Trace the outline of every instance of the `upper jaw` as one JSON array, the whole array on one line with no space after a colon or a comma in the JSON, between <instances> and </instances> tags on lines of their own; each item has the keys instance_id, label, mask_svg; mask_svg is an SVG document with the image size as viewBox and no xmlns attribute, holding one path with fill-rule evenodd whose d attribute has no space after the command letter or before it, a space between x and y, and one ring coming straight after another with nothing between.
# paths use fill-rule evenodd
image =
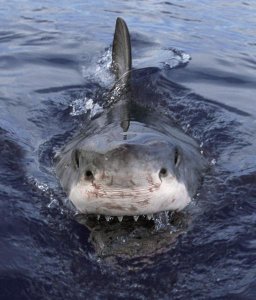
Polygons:
<instances>
[{"instance_id":1,"label":"upper jaw","mask_svg":"<svg viewBox=\"0 0 256 300\"><path fill-rule=\"evenodd\" d=\"M97 220L100 220L102 218L106 220L107 222L111 221L115 219L119 221L120 222L122 222L124 218L124 216L111 216L101 215L97 215ZM149 221L153 219L153 214L150 214L146 215L141 215L131 216L134 220L136 223L139 219L149 220Z\"/></svg>"}]
</instances>

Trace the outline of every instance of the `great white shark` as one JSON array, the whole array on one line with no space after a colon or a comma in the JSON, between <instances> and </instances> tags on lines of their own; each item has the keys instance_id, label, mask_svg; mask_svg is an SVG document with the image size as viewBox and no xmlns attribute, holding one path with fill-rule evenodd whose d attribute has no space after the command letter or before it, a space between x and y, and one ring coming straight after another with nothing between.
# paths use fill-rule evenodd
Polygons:
<instances>
[{"instance_id":1,"label":"great white shark","mask_svg":"<svg viewBox=\"0 0 256 300\"><path fill-rule=\"evenodd\" d=\"M172 120L155 108L145 106L145 98L142 102L136 95L133 79L132 58L130 35L125 21L121 18L117 18L112 50L112 69L116 78L116 83L111 93L113 100L99 117L95 119L62 148L57 158L56 169L57 175L63 188L79 213L84 214L103 215L107 219L116 216L120 222L124 216L133 216L136 221L141 214L151 220L152 214L164 211L180 211L190 203L199 186L205 166L205 160L201 155L198 143L173 124ZM148 94L144 97L151 98Z\"/></svg>"}]
</instances>

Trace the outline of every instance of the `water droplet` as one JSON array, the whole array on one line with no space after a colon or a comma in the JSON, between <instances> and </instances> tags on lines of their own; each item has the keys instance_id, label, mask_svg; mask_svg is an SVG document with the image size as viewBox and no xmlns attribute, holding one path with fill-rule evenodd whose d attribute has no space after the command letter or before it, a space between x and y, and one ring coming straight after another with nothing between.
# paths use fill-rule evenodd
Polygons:
<instances>
[{"instance_id":1,"label":"water droplet","mask_svg":"<svg viewBox=\"0 0 256 300\"><path fill-rule=\"evenodd\" d=\"M212 159L210 163L211 165L215 165L217 163L216 159Z\"/></svg>"}]
</instances>

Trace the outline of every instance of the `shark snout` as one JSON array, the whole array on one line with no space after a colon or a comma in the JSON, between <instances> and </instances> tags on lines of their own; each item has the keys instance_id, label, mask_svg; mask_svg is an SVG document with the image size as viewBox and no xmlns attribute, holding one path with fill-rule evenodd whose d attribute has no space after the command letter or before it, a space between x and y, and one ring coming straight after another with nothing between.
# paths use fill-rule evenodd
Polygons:
<instances>
[{"instance_id":1,"label":"shark snout","mask_svg":"<svg viewBox=\"0 0 256 300\"><path fill-rule=\"evenodd\" d=\"M162 145L152 143L148 145L124 144L119 145L103 154L97 151L78 151L74 160L78 168L84 172L84 179L87 181L91 181L109 186L119 186L125 188L133 188L145 185L161 184L163 179L168 176L174 176L180 160L178 150L174 147L168 147L168 149Z\"/></svg>"}]
</instances>

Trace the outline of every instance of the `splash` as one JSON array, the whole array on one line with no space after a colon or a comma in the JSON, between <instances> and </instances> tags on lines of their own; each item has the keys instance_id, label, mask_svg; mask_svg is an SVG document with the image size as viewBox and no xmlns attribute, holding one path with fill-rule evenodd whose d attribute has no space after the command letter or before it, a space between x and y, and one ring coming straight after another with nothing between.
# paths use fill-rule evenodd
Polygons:
<instances>
[{"instance_id":1,"label":"splash","mask_svg":"<svg viewBox=\"0 0 256 300\"><path fill-rule=\"evenodd\" d=\"M70 114L72 116L78 116L86 113L89 112L90 116L89 114L90 119L92 119L103 111L103 109L99 104L95 103L93 99L85 97L86 98L78 99L74 100L71 104L70 107L71 105L72 110Z\"/></svg>"},{"instance_id":2,"label":"splash","mask_svg":"<svg viewBox=\"0 0 256 300\"><path fill-rule=\"evenodd\" d=\"M169 57L163 62L160 63L166 68L174 68L186 65L187 64L188 64L191 59L191 57L189 54L177 49L171 48L172 49L167 49L163 50L166 51L168 53Z\"/></svg>"},{"instance_id":3,"label":"splash","mask_svg":"<svg viewBox=\"0 0 256 300\"><path fill-rule=\"evenodd\" d=\"M98 82L102 87L108 87L112 85L114 81L114 75L111 71L112 56L112 52L111 47L108 47L101 57L98 58L97 61L92 61L90 65L85 67L84 65L82 68L82 74L84 78L88 81L94 82Z\"/></svg>"}]
</instances>

